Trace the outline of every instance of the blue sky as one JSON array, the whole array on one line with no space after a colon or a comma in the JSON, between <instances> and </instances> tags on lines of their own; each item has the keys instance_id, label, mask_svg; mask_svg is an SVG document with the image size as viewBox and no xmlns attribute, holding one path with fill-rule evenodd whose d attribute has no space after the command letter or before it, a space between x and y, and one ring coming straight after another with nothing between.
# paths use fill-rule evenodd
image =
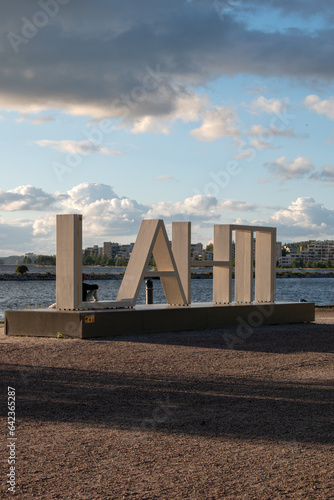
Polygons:
<instances>
[{"instance_id":1,"label":"blue sky","mask_svg":"<svg viewBox=\"0 0 334 500\"><path fill-rule=\"evenodd\" d=\"M316 2L275 0L261 1L187 0L134 1L41 0L37 2L14 0L7 7L1 21L0 76L0 142L2 162L0 192L0 256L27 252L50 253L55 252L55 214L60 213L82 213L84 217L84 245L101 244L105 241L134 242L142 218L164 218L168 229L172 220L191 220L192 240L207 243L212 239L213 224L239 223L277 226L279 241L334 239L334 161L333 157L334 129L333 4L326 0Z\"/></svg>"}]
</instances>

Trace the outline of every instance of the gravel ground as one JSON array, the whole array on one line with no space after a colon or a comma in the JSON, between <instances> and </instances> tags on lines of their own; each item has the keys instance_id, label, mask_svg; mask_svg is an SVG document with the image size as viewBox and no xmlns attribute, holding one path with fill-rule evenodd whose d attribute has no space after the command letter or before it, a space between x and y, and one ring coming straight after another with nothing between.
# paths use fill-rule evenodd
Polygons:
<instances>
[{"instance_id":1,"label":"gravel ground","mask_svg":"<svg viewBox=\"0 0 334 500\"><path fill-rule=\"evenodd\" d=\"M330 499L334 498L333 370L334 332L334 310L317 310L315 323L308 324L260 327L243 339L236 337L236 329L229 329L118 337L113 339L77 340L5 337L0 329L2 391L1 416L3 434L1 458L1 499L13 496L7 489L8 459L7 386L15 388L16 395L15 466L17 499L64 499L217 500Z\"/></svg>"}]
</instances>

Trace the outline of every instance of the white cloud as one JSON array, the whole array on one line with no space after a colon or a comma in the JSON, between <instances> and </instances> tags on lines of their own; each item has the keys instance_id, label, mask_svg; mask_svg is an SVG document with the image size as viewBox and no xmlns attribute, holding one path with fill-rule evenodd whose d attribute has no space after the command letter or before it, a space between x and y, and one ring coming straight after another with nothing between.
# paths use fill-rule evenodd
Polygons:
<instances>
[{"instance_id":1,"label":"white cloud","mask_svg":"<svg viewBox=\"0 0 334 500\"><path fill-rule=\"evenodd\" d=\"M107 185L83 183L75 187L66 193L56 195L62 204L62 213L81 213L83 217L84 241L106 241L115 237L136 237L141 221L145 218L163 218L167 223L173 220L189 220L201 227L205 226L206 221L220 219L222 214L222 207L213 196L196 195L179 202L163 202L143 205L126 197L120 198L116 195L111 187ZM47 213L45 217L39 217L34 223L33 228L35 237L39 236L44 237L55 231L55 215ZM242 208L249 209L248 205L243 206L234 200L229 206L227 200L224 208L232 210L233 206L237 210Z\"/></svg>"},{"instance_id":2,"label":"white cloud","mask_svg":"<svg viewBox=\"0 0 334 500\"><path fill-rule=\"evenodd\" d=\"M218 106L214 108L206 110L202 115L203 121L202 125L198 128L191 131L190 134L197 139L201 141L213 141L220 138L227 137L233 137L239 134L236 124L237 117L232 107L225 108L224 106Z\"/></svg>"},{"instance_id":3,"label":"white cloud","mask_svg":"<svg viewBox=\"0 0 334 500\"><path fill-rule=\"evenodd\" d=\"M268 99L263 96L259 96L259 97L253 100L250 104L246 106L252 114L266 113L272 115L278 115L282 113L286 108L289 102L290 101L286 98L282 100L273 98Z\"/></svg>"},{"instance_id":4,"label":"white cloud","mask_svg":"<svg viewBox=\"0 0 334 500\"><path fill-rule=\"evenodd\" d=\"M226 201L220 203L220 210L223 212L227 211L232 212L251 212L256 210L260 207L256 204L247 203L230 199L232 200L224 200Z\"/></svg>"},{"instance_id":5,"label":"white cloud","mask_svg":"<svg viewBox=\"0 0 334 500\"><path fill-rule=\"evenodd\" d=\"M239 153L234 156L235 159L246 159L250 158L254 156L254 151L252 149L248 149Z\"/></svg>"},{"instance_id":6,"label":"white cloud","mask_svg":"<svg viewBox=\"0 0 334 500\"><path fill-rule=\"evenodd\" d=\"M152 205L152 208L147 212L146 217L151 218L156 218L163 217L169 219L175 217L188 217L191 215L193 220L204 219L208 220L215 217L219 217L219 207L217 199L209 195L195 195L192 197L187 198L182 202L160 202Z\"/></svg>"},{"instance_id":7,"label":"white cloud","mask_svg":"<svg viewBox=\"0 0 334 500\"><path fill-rule=\"evenodd\" d=\"M275 126L271 126L268 128L262 127L264 126L259 124L257 125L253 125L250 130L249 133L251 136L258 137L266 138L274 136L287 137L293 138L297 137L292 128L288 129L279 129Z\"/></svg>"},{"instance_id":8,"label":"white cloud","mask_svg":"<svg viewBox=\"0 0 334 500\"><path fill-rule=\"evenodd\" d=\"M214 196L196 195L177 202L167 201L144 205L127 197L119 197L111 186L94 183L82 183L63 193L47 194L50 200L57 200L58 205L57 213L81 213L83 217L83 226L84 246L95 244L102 245L103 241L134 241L143 218L163 218L168 226L172 220L191 221L193 226L193 234L198 240L208 238L212 235L212 224L217 223L237 223L265 225L278 227L280 237L299 238L334 238L334 212L311 198L299 198L287 208L276 209L232 199L218 200ZM0 255L9 254L22 254L28 251L34 251L38 253L55 253L55 232L56 214L50 210L50 205L46 204L42 215L33 220L0 218ZM32 196L33 191L38 199L38 189L30 186L15 189L20 193L27 192L28 201L33 211L37 208ZM265 220L246 220L251 219L250 215L265 209ZM243 218L234 217L238 213L246 214Z\"/></svg>"},{"instance_id":9,"label":"white cloud","mask_svg":"<svg viewBox=\"0 0 334 500\"><path fill-rule=\"evenodd\" d=\"M53 115L45 115L47 116L42 116L35 118L32 119L32 123L35 124L43 124L52 122L56 121L56 117Z\"/></svg>"},{"instance_id":10,"label":"white cloud","mask_svg":"<svg viewBox=\"0 0 334 500\"><path fill-rule=\"evenodd\" d=\"M323 114L333 120L334 118L334 100L333 96L328 99L322 100L316 95L310 95L305 98L304 103L307 108L319 114Z\"/></svg>"},{"instance_id":11,"label":"white cloud","mask_svg":"<svg viewBox=\"0 0 334 500\"><path fill-rule=\"evenodd\" d=\"M97 153L105 155L119 155L123 152L116 150L112 150L108 148L102 146L98 144L94 144L92 141L88 140L79 141L67 140L62 140L58 141L54 140L39 140L34 142L41 147L48 147L65 153L87 155L93 153Z\"/></svg>"},{"instance_id":12,"label":"white cloud","mask_svg":"<svg viewBox=\"0 0 334 500\"><path fill-rule=\"evenodd\" d=\"M322 204L316 202L312 197L300 197L295 201L286 209L280 209L272 215L269 222L273 225L278 227L278 230L281 235L292 236L295 238L302 236L306 238L329 238L334 235L334 210L328 209Z\"/></svg>"},{"instance_id":13,"label":"white cloud","mask_svg":"<svg viewBox=\"0 0 334 500\"><path fill-rule=\"evenodd\" d=\"M44 237L53 235L54 236L56 224L56 218L55 214L46 213L45 215L37 217L34 221L32 227L33 231L33 235L42 238L44 235Z\"/></svg>"},{"instance_id":14,"label":"white cloud","mask_svg":"<svg viewBox=\"0 0 334 500\"><path fill-rule=\"evenodd\" d=\"M252 147L258 150L265 149L274 149L274 147L268 142L267 141L256 138L251 141L251 147Z\"/></svg>"},{"instance_id":15,"label":"white cloud","mask_svg":"<svg viewBox=\"0 0 334 500\"><path fill-rule=\"evenodd\" d=\"M282 181L296 179L300 179L305 177L309 174L314 170L314 166L309 158L305 157L298 157L293 160L294 161L288 162L285 156L283 156L270 163L266 161L265 165L270 172L276 176L278 176Z\"/></svg>"},{"instance_id":16,"label":"white cloud","mask_svg":"<svg viewBox=\"0 0 334 500\"><path fill-rule=\"evenodd\" d=\"M194 92L185 92L183 89L175 85L173 86L174 96L173 94L174 104L173 109L168 113L161 116L149 115L145 115L139 118L130 117L124 120L120 126L121 127L130 127L132 132L136 134L149 132L156 133L169 134L172 124L179 119L185 123L198 121L209 103L209 100L207 96L202 97Z\"/></svg>"},{"instance_id":17,"label":"white cloud","mask_svg":"<svg viewBox=\"0 0 334 500\"><path fill-rule=\"evenodd\" d=\"M32 247L32 221L25 219L11 219L0 216L0 255L4 256L7 255L21 255L25 252L28 252Z\"/></svg>"},{"instance_id":18,"label":"white cloud","mask_svg":"<svg viewBox=\"0 0 334 500\"><path fill-rule=\"evenodd\" d=\"M20 186L14 189L6 191L0 190L0 210L7 211L18 211L31 210L40 211L54 208L57 199L52 195L47 193L41 189L30 185L25 186Z\"/></svg>"},{"instance_id":19,"label":"white cloud","mask_svg":"<svg viewBox=\"0 0 334 500\"><path fill-rule=\"evenodd\" d=\"M131 116L123 120L118 128L130 128L133 134L148 133L169 134L172 126L177 120L187 123L202 121L199 128L191 130L190 135L200 141L213 141L220 138L225 137L237 136L239 132L236 126L237 116L232 107L214 106L210 101L207 95L201 96L193 92L187 91L174 85L173 87L174 93L174 109L167 114L161 116L147 115L137 118Z\"/></svg>"},{"instance_id":20,"label":"white cloud","mask_svg":"<svg viewBox=\"0 0 334 500\"><path fill-rule=\"evenodd\" d=\"M51 114L47 115L37 116L37 117L34 115L32 116L27 113L21 113L21 115L17 118L16 122L20 123L24 121L27 121L37 125L39 124L43 124L56 121L56 116Z\"/></svg>"},{"instance_id":21,"label":"white cloud","mask_svg":"<svg viewBox=\"0 0 334 500\"><path fill-rule=\"evenodd\" d=\"M295 133L292 128L287 129L283 128L279 128L273 125L271 125L267 128L260 124L254 124L250 129L243 132L242 134L253 138L247 143L239 138L234 138L234 142L238 148L238 153L233 157L237 159L247 159L254 158L257 150L270 149L276 149L280 146L274 144L275 137L295 138L299 137ZM305 135L301 135L300 137L305 137Z\"/></svg>"},{"instance_id":22,"label":"white cloud","mask_svg":"<svg viewBox=\"0 0 334 500\"><path fill-rule=\"evenodd\" d=\"M61 205L61 213L81 213L84 218L84 236L86 240L105 240L113 235L123 236L126 235L135 235L142 219L149 207L140 204L135 201L125 197L119 198L111 186L94 183L81 183L65 193L56 193L57 200ZM51 214L47 214L46 216L40 217L34 222L34 236L40 236L46 235L54 232L55 222L55 216Z\"/></svg>"},{"instance_id":23,"label":"white cloud","mask_svg":"<svg viewBox=\"0 0 334 500\"><path fill-rule=\"evenodd\" d=\"M310 178L313 179L325 182L334 183L334 167L329 165L324 165L321 170L316 172L312 174Z\"/></svg>"}]
</instances>

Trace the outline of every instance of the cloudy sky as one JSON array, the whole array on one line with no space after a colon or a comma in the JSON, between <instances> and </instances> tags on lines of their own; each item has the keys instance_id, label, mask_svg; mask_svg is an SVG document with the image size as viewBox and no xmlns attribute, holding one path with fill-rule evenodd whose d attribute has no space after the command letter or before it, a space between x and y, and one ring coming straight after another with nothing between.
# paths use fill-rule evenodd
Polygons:
<instances>
[{"instance_id":1,"label":"cloudy sky","mask_svg":"<svg viewBox=\"0 0 334 500\"><path fill-rule=\"evenodd\" d=\"M10 0L1 15L0 73L1 180L0 189L0 256L27 252L50 253L55 252L55 214L60 213L82 213L84 217L84 245L101 244L105 241L134 242L142 218L163 218L168 226L174 220L191 220L192 240L206 243L212 239L214 223L252 223L277 226L279 240L334 239L334 155L334 64L334 4L329 0L230 0L96 0Z\"/></svg>"}]
</instances>

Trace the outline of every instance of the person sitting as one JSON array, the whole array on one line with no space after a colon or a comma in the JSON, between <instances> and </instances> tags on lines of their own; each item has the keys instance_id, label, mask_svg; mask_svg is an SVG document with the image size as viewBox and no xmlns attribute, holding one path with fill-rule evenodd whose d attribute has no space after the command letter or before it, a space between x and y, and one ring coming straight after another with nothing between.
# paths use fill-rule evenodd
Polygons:
<instances>
[{"instance_id":1,"label":"person sitting","mask_svg":"<svg viewBox=\"0 0 334 500\"><path fill-rule=\"evenodd\" d=\"M98 293L97 291L99 287L95 284L88 284L84 282L85 278L85 276L83 273L82 278L83 281L82 286L82 300L85 302L90 301L93 299L98 302Z\"/></svg>"},{"instance_id":2,"label":"person sitting","mask_svg":"<svg viewBox=\"0 0 334 500\"><path fill-rule=\"evenodd\" d=\"M86 275L82 274L82 281L83 279L82 288L82 301L85 302L92 301L93 298L95 302L99 300L97 291L99 287L95 284L88 284L84 282L85 276ZM56 309L56 302L48 307L50 309Z\"/></svg>"}]
</instances>

